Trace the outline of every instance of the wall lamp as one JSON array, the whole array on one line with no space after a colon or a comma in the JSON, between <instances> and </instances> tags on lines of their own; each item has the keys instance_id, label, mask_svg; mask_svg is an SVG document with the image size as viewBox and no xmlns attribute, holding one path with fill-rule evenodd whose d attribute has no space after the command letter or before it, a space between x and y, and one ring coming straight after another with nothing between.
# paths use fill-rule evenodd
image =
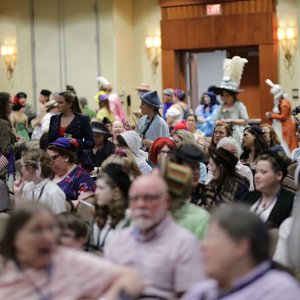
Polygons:
<instances>
[{"instance_id":1,"label":"wall lamp","mask_svg":"<svg viewBox=\"0 0 300 300\"><path fill-rule=\"evenodd\" d=\"M145 45L147 52L147 56L151 61L151 63L152 75L155 76L157 72L157 68L159 64L159 57L161 44L161 40L160 36L147 36L145 39Z\"/></svg>"},{"instance_id":2,"label":"wall lamp","mask_svg":"<svg viewBox=\"0 0 300 300\"><path fill-rule=\"evenodd\" d=\"M293 61L295 57L295 55L297 48L297 32L296 27L279 27L277 31L277 37L284 55L284 62L290 76L293 77L294 73L294 68L292 64Z\"/></svg>"},{"instance_id":3,"label":"wall lamp","mask_svg":"<svg viewBox=\"0 0 300 300\"><path fill-rule=\"evenodd\" d=\"M16 53L17 55L16 46L14 45L4 45L2 46L1 47L1 54L4 58L5 66L6 64L7 70L8 78L11 79L13 75L14 72L17 59Z\"/></svg>"}]
</instances>

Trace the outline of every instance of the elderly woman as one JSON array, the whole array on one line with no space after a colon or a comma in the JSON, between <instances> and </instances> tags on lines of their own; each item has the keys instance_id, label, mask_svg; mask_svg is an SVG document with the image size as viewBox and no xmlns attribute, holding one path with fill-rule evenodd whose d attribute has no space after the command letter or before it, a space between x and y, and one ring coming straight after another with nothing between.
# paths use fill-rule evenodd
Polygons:
<instances>
[{"instance_id":1,"label":"elderly woman","mask_svg":"<svg viewBox=\"0 0 300 300\"><path fill-rule=\"evenodd\" d=\"M257 125L253 125L245 128L243 134L243 140L242 140L244 148L244 151L241 156L241 162L246 165L250 167L253 173L254 173L255 169L255 166L258 156L268 149L268 146L264 138L262 129L258 126Z\"/></svg>"},{"instance_id":2,"label":"elderly woman","mask_svg":"<svg viewBox=\"0 0 300 300\"><path fill-rule=\"evenodd\" d=\"M52 161L52 169L55 175L52 180L55 183L63 190L66 196L66 200L72 203L76 208L80 201L90 197L94 194L95 188L94 182L88 173L76 164L76 153L71 141L65 138L58 138L57 140L51 143L48 147L47 152L50 157Z\"/></svg>"},{"instance_id":3,"label":"elderly woman","mask_svg":"<svg viewBox=\"0 0 300 300\"><path fill-rule=\"evenodd\" d=\"M283 221L291 215L294 199L294 193L293 193L282 188L282 183L283 179L287 174L287 167L291 161L286 157L271 151L267 151L257 158L256 169L254 178L256 190L246 195L245 196L243 201L249 203L251 206L251 211L258 215L263 221L267 223L270 228L278 228Z\"/></svg>"},{"instance_id":4,"label":"elderly woman","mask_svg":"<svg viewBox=\"0 0 300 300\"><path fill-rule=\"evenodd\" d=\"M148 92L139 94L141 101L141 106L140 104L141 111L143 115L138 122L136 130L140 136L143 142L144 149L149 149L152 143L156 138L161 137L169 137L169 129L167 124L160 114L159 109L163 107L156 90L152 92Z\"/></svg>"},{"instance_id":5,"label":"elderly woman","mask_svg":"<svg viewBox=\"0 0 300 300\"><path fill-rule=\"evenodd\" d=\"M83 167L89 169L89 168L93 169L94 166L91 166L91 162L86 159L86 156L83 150L88 149L92 149L95 145L91 127L89 117L81 115L81 111L79 105L78 99L75 93L69 90L60 93L57 102L58 106L57 106L60 113L51 117L48 135L48 144L54 142L57 138L61 137L65 137L69 139L76 150L79 161Z\"/></svg>"},{"instance_id":6,"label":"elderly woman","mask_svg":"<svg viewBox=\"0 0 300 300\"><path fill-rule=\"evenodd\" d=\"M126 210L128 206L128 191L131 183L129 177L120 165L116 164L108 164L104 169L103 167L98 175L95 194L96 198L95 213L95 217L90 236L89 244L102 253L105 246L109 241L113 235L115 231L124 228L130 224L130 219L128 213L126 217Z\"/></svg>"},{"instance_id":7,"label":"elderly woman","mask_svg":"<svg viewBox=\"0 0 300 300\"><path fill-rule=\"evenodd\" d=\"M66 211L66 198L65 194L57 184L53 183L50 179L52 172L52 160L43 150L37 149L32 149L23 153L21 160L21 178L15 182L14 189L16 207L23 201L34 201L42 203L48 206L53 213L57 214Z\"/></svg>"},{"instance_id":8,"label":"elderly woman","mask_svg":"<svg viewBox=\"0 0 300 300\"><path fill-rule=\"evenodd\" d=\"M185 300L193 300L204 299L208 300L223 299L266 299L281 300L279 299L291 300L298 299L300 292L299 285L293 277L287 273L272 268L269 254L270 240L268 231L265 225L258 217L247 211L247 208L238 206L223 206L213 213L211 218L207 235L202 244L202 249L204 260L204 266L208 279L200 282L191 289L182 299Z\"/></svg>"},{"instance_id":9,"label":"elderly woman","mask_svg":"<svg viewBox=\"0 0 300 300\"><path fill-rule=\"evenodd\" d=\"M63 247L57 247L58 229L56 219L47 207L31 202L15 210L9 220L4 234L2 252L3 258L0 277L0 298L13 300L22 299L98 299L102 296L108 299L115 299L121 291L133 297L137 296L143 287L138 275L129 269L117 266L105 259L82 252Z\"/></svg>"},{"instance_id":10,"label":"elderly woman","mask_svg":"<svg viewBox=\"0 0 300 300\"><path fill-rule=\"evenodd\" d=\"M216 98L216 95L212 92L205 92L201 97L200 101L200 105L196 108L195 113L197 117L198 124L197 128L204 132L206 136L212 136L213 132L216 115L218 111L219 107L220 104Z\"/></svg>"},{"instance_id":11,"label":"elderly woman","mask_svg":"<svg viewBox=\"0 0 300 300\"><path fill-rule=\"evenodd\" d=\"M176 144L169 138L157 138L153 143L149 151L149 158L152 163L152 164L157 165L160 160L162 156L167 157L169 157L170 153L176 149Z\"/></svg>"}]
</instances>

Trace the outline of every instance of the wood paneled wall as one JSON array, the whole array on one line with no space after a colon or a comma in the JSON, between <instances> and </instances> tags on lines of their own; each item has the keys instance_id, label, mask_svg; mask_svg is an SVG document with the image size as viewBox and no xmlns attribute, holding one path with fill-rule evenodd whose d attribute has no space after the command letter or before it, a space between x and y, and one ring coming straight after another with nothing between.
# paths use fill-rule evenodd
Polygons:
<instances>
[{"instance_id":1,"label":"wood paneled wall","mask_svg":"<svg viewBox=\"0 0 300 300\"><path fill-rule=\"evenodd\" d=\"M273 106L273 100L268 87L265 83L265 78L270 78L272 81L277 82L277 53L275 0L242 0L238 1L226 0L215 1L195 0L160 0L162 15L161 27L162 49L162 69L163 87L175 87L186 88L185 77L185 67L182 61L182 55L187 51L208 51L214 49L227 49L231 47L258 46L259 55L259 79L256 81L260 83L254 90L248 93L253 95L253 99L245 101L246 103L255 102L255 109L249 111L250 117L257 118L262 118L265 122L265 112L271 110ZM214 2L222 4L222 15L218 16L206 16L206 4L210 4Z\"/></svg>"}]
</instances>

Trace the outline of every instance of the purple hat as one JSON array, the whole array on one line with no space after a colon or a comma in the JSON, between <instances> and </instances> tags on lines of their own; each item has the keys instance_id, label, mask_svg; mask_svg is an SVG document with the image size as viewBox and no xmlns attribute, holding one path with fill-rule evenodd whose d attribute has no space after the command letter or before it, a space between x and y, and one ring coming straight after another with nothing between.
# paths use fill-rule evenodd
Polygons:
<instances>
[{"instance_id":1,"label":"purple hat","mask_svg":"<svg viewBox=\"0 0 300 300\"><path fill-rule=\"evenodd\" d=\"M71 150L73 150L73 146L71 142L71 141L66 138L62 137L58 138L53 142L48 145L53 145L59 147L65 148Z\"/></svg>"},{"instance_id":2,"label":"purple hat","mask_svg":"<svg viewBox=\"0 0 300 300\"><path fill-rule=\"evenodd\" d=\"M108 95L106 94L102 94L100 95L99 95L98 99L99 103L104 101L107 100L108 100Z\"/></svg>"}]
</instances>

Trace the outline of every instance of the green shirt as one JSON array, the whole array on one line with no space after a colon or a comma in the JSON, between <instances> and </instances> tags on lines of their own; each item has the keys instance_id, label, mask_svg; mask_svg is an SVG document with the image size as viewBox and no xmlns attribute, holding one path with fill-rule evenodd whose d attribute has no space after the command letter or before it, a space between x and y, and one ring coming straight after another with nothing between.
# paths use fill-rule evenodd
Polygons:
<instances>
[{"instance_id":1,"label":"green shirt","mask_svg":"<svg viewBox=\"0 0 300 300\"><path fill-rule=\"evenodd\" d=\"M87 106L86 105L82 111L82 114L89 117L91 121L95 116L96 118L96 113L90 108Z\"/></svg>"},{"instance_id":2,"label":"green shirt","mask_svg":"<svg viewBox=\"0 0 300 300\"><path fill-rule=\"evenodd\" d=\"M194 204L190 203L185 203L182 207L176 210L173 214L176 223L187 229L193 233L195 235L196 235L199 240L202 240L207 230L209 218L210 218L210 214L204 209Z\"/></svg>"}]
</instances>

